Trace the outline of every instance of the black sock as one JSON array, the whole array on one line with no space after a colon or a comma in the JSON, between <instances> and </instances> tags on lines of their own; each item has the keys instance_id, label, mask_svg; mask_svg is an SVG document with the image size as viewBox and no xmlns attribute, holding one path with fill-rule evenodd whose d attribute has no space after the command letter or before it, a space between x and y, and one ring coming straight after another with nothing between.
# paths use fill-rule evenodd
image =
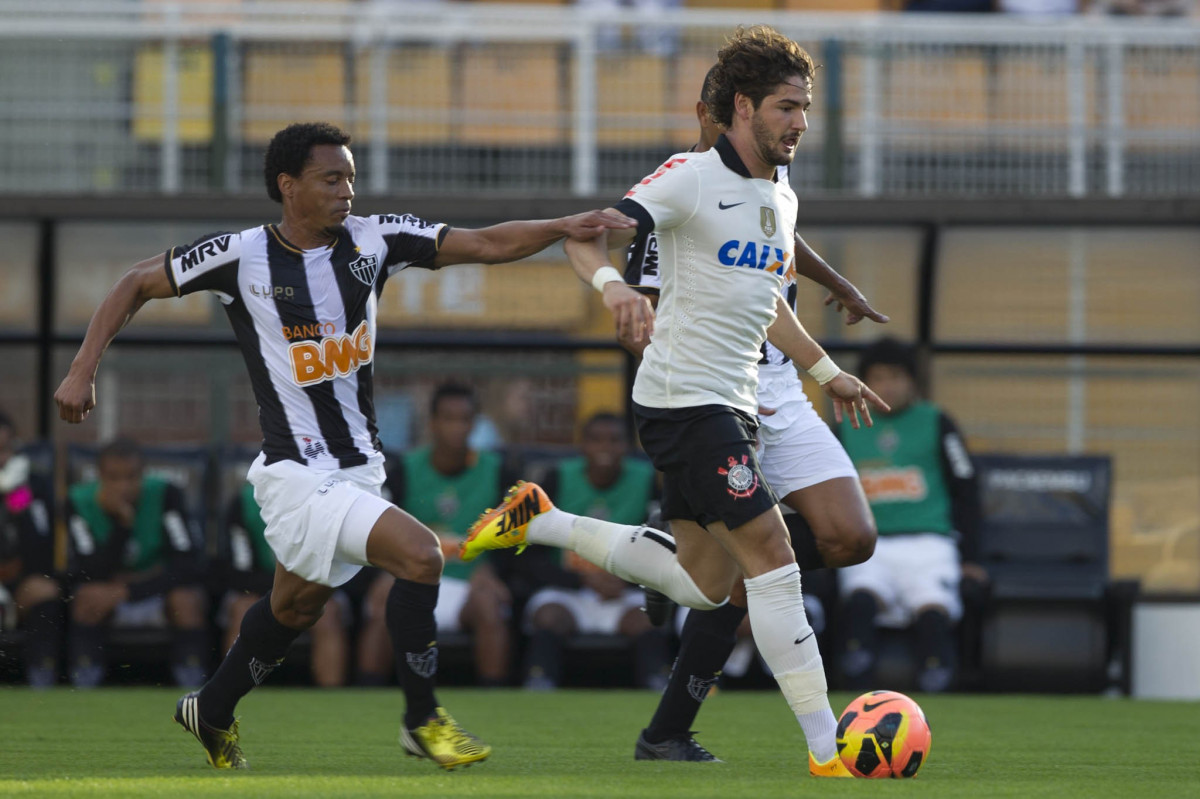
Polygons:
<instances>
[{"instance_id":1,"label":"black sock","mask_svg":"<svg viewBox=\"0 0 1200 799\"><path fill-rule=\"evenodd\" d=\"M54 599L40 603L30 608L24 618L25 641L23 654L25 661L27 676L40 681L50 678L49 685L57 681L59 655L63 625L63 607L59 599Z\"/></svg>"},{"instance_id":2,"label":"black sock","mask_svg":"<svg viewBox=\"0 0 1200 799\"><path fill-rule=\"evenodd\" d=\"M669 676L669 640L665 629L659 628L652 628L638 635L634 640L635 668L635 682L637 686L643 688L662 689Z\"/></svg>"},{"instance_id":3,"label":"black sock","mask_svg":"<svg viewBox=\"0 0 1200 799\"><path fill-rule=\"evenodd\" d=\"M405 725L407 729L415 729L434 713L437 703L434 690L438 659L434 610L437 603L439 586L419 583L397 578L388 595L386 609L386 620L395 651L397 676L406 698Z\"/></svg>"},{"instance_id":4,"label":"black sock","mask_svg":"<svg viewBox=\"0 0 1200 799\"><path fill-rule=\"evenodd\" d=\"M788 529L792 544L800 570L812 570L825 568L826 564L823 557L818 549L814 533L803 517L797 513L789 513L784 516L785 523Z\"/></svg>"},{"instance_id":5,"label":"black sock","mask_svg":"<svg viewBox=\"0 0 1200 799\"><path fill-rule=\"evenodd\" d=\"M947 690L952 683L956 662L951 625L947 614L936 610L927 610L920 614L915 623L918 687L924 692L939 692Z\"/></svg>"},{"instance_id":6,"label":"black sock","mask_svg":"<svg viewBox=\"0 0 1200 799\"><path fill-rule=\"evenodd\" d=\"M551 629L537 629L530 635L525 657L525 685L534 689L561 685L563 665L563 637Z\"/></svg>"},{"instance_id":7,"label":"black sock","mask_svg":"<svg viewBox=\"0 0 1200 799\"><path fill-rule=\"evenodd\" d=\"M105 627L98 625L86 625L76 622L71 625L68 637L68 647L69 669L72 683L78 687L95 687L103 681L106 665L104 651Z\"/></svg>"},{"instance_id":8,"label":"black sock","mask_svg":"<svg viewBox=\"0 0 1200 799\"><path fill-rule=\"evenodd\" d=\"M200 716L205 723L220 729L228 729L233 721L233 712L240 698L265 680L282 661L293 641L303 632L283 625L274 616L270 606L270 592L249 608L243 617L238 636L213 676L201 689L199 695Z\"/></svg>"},{"instance_id":9,"label":"black sock","mask_svg":"<svg viewBox=\"0 0 1200 799\"><path fill-rule=\"evenodd\" d=\"M208 633L205 628L198 629L175 629L171 659L172 672L177 684L185 686L199 685L205 682L210 664L211 656Z\"/></svg>"},{"instance_id":10,"label":"black sock","mask_svg":"<svg viewBox=\"0 0 1200 799\"><path fill-rule=\"evenodd\" d=\"M690 730L702 703L718 677L736 642L736 630L748 611L744 608L728 603L722 607L709 611L691 610L682 630L680 649L666 690L644 735L649 743L659 743L675 735L685 734Z\"/></svg>"},{"instance_id":11,"label":"black sock","mask_svg":"<svg viewBox=\"0 0 1200 799\"><path fill-rule=\"evenodd\" d=\"M844 607L842 622L846 637L845 646L841 656L841 670L845 688L853 690L866 690L872 686L878 647L878 633L875 621L878 610L874 596L862 591L855 591L847 600Z\"/></svg>"}]
</instances>

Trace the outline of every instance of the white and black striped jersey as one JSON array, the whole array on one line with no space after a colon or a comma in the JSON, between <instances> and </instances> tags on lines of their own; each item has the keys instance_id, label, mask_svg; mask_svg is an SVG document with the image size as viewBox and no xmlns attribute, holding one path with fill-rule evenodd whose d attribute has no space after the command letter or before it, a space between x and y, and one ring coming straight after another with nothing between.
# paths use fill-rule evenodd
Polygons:
<instances>
[{"instance_id":1,"label":"white and black striped jersey","mask_svg":"<svg viewBox=\"0 0 1200 799\"><path fill-rule=\"evenodd\" d=\"M655 233L644 234L639 230L639 234L628 250L624 278L626 283L644 294L657 296L661 287L659 264L658 240ZM769 342L763 343L759 365L781 366L790 363L790 358ZM797 298L797 284L793 278L784 288L786 298L790 306L795 310ZM786 184L789 178L788 168L780 165L777 169L777 180Z\"/></svg>"},{"instance_id":2,"label":"white and black striped jersey","mask_svg":"<svg viewBox=\"0 0 1200 799\"><path fill-rule=\"evenodd\" d=\"M288 242L273 224L234 233L214 233L166 252L165 269L178 296L207 289L221 299L241 348L257 401L267 464L287 459L326 470L382 462L373 401L373 362L378 298L388 277L409 266L430 268L449 227L407 215L380 215L369 217L348 216L332 245L304 251Z\"/></svg>"}]
</instances>

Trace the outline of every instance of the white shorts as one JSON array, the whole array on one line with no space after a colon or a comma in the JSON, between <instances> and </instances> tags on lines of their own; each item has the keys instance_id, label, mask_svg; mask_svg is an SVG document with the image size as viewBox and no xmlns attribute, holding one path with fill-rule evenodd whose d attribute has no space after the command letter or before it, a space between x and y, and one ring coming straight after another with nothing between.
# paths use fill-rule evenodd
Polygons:
<instances>
[{"instance_id":1,"label":"white shorts","mask_svg":"<svg viewBox=\"0 0 1200 799\"><path fill-rule=\"evenodd\" d=\"M437 605L435 609L435 619L437 630L441 632L461 632L461 614L468 598L470 587L469 581L459 578L449 578L443 576L440 582Z\"/></svg>"},{"instance_id":2,"label":"white shorts","mask_svg":"<svg viewBox=\"0 0 1200 799\"><path fill-rule=\"evenodd\" d=\"M631 588L615 599L605 600L591 589L583 588L574 590L554 587L539 590L530 599L526 606L524 614L524 629L527 634L532 632L531 621L537 610L548 604L558 604L564 606L571 614L580 633L591 634L617 634L621 620L630 609L640 608L644 602L644 591L639 588Z\"/></svg>"},{"instance_id":3,"label":"white shorts","mask_svg":"<svg viewBox=\"0 0 1200 799\"><path fill-rule=\"evenodd\" d=\"M366 541L375 523L386 510L394 506L379 495L385 476L382 462L343 469L317 470L286 459L267 466L262 453L250 467L247 476L266 524L265 537L279 563L288 571L308 581L334 587L344 584L367 564Z\"/></svg>"},{"instance_id":4,"label":"white shorts","mask_svg":"<svg viewBox=\"0 0 1200 799\"><path fill-rule=\"evenodd\" d=\"M763 474L768 483L781 499L794 491L840 477L859 478L847 453L830 429L818 415L805 395L791 364L781 367L760 367L759 401L761 406L775 410L773 415L760 417L758 456Z\"/></svg>"},{"instance_id":5,"label":"white shorts","mask_svg":"<svg viewBox=\"0 0 1200 799\"><path fill-rule=\"evenodd\" d=\"M953 622L961 618L962 610L959 588L961 577L960 558L957 543L948 536L937 534L879 536L873 556L863 563L843 568L838 571L841 595L845 597L857 590L868 591L881 601L881 612L876 622L881 626L903 629L915 621L917 610L927 606L943 607Z\"/></svg>"}]
</instances>

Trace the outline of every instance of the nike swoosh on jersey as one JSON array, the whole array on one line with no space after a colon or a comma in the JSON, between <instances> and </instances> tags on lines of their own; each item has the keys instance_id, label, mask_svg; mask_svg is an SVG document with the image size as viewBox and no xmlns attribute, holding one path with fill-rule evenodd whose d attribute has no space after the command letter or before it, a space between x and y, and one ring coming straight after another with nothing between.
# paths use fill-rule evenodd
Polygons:
<instances>
[{"instance_id":1,"label":"nike swoosh on jersey","mask_svg":"<svg viewBox=\"0 0 1200 799\"><path fill-rule=\"evenodd\" d=\"M874 703L864 703L863 708L864 712L870 712L882 705L896 700L893 698L887 699Z\"/></svg>"},{"instance_id":2,"label":"nike swoosh on jersey","mask_svg":"<svg viewBox=\"0 0 1200 799\"><path fill-rule=\"evenodd\" d=\"M718 206L720 210L725 210L739 206L746 203L746 201L739 202L726 205L722 201L718 201Z\"/></svg>"}]
</instances>

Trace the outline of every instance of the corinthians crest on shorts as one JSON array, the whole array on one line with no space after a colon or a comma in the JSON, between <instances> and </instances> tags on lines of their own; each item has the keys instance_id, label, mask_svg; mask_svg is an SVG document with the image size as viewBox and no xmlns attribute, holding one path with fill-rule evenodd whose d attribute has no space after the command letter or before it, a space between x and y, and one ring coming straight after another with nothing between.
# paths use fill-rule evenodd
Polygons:
<instances>
[{"instance_id":1,"label":"corinthians crest on shorts","mask_svg":"<svg viewBox=\"0 0 1200 799\"><path fill-rule=\"evenodd\" d=\"M363 283L369 286L373 285L378 274L379 268L379 262L377 256L373 254L364 254L349 263L349 267L354 277Z\"/></svg>"},{"instance_id":2,"label":"corinthians crest on shorts","mask_svg":"<svg viewBox=\"0 0 1200 799\"><path fill-rule=\"evenodd\" d=\"M730 495L736 498L747 498L754 494L758 487L759 483L758 477L752 468L748 466L748 455L742 455L740 461L731 456L727 458L727 467L718 468L718 474L727 477L727 490Z\"/></svg>"}]
</instances>

